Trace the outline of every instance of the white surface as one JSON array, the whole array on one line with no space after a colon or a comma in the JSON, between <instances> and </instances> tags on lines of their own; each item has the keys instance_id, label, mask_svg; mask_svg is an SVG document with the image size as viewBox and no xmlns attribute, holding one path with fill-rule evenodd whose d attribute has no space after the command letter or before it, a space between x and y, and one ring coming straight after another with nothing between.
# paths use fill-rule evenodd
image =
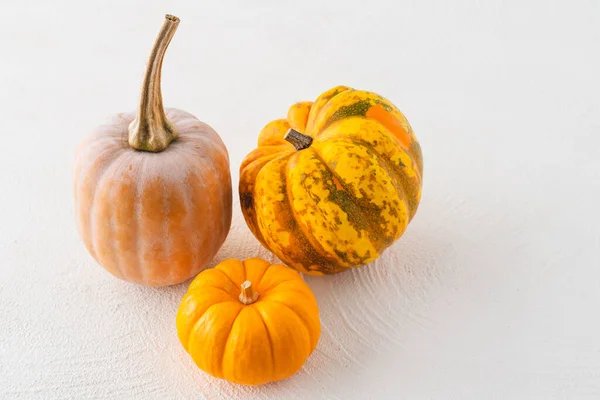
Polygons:
<instances>
[{"instance_id":1,"label":"white surface","mask_svg":"<svg viewBox=\"0 0 600 400\"><path fill-rule=\"evenodd\" d=\"M579 399L600 397L600 113L600 3L595 1L377 2L244 1L171 3L166 1L55 2L3 0L0 6L0 121L2 125L0 245L0 398L255 399ZM188 284L162 289L145 288L116 280L94 263L76 235L71 196L72 154L79 141L109 114L135 109L145 59L166 11L183 19L165 60L163 89L165 104L187 110L216 128L230 150L233 182L243 156L253 148L258 131L270 120L283 116L291 102L311 99L334 85L345 84L382 93L403 110L421 141L426 166L423 202L406 235L372 266L328 278L307 278L321 306L323 332L319 346L302 371L286 381L253 389L216 380L197 370L177 341L173 316ZM245 227L236 198L233 229L213 264L227 257L268 256Z\"/></svg>"}]
</instances>

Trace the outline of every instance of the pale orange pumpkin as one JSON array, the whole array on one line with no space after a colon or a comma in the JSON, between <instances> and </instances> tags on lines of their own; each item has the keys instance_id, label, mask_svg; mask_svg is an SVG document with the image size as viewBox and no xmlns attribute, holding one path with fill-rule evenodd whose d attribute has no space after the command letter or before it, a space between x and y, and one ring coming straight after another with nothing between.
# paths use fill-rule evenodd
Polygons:
<instances>
[{"instance_id":1,"label":"pale orange pumpkin","mask_svg":"<svg viewBox=\"0 0 600 400\"><path fill-rule=\"evenodd\" d=\"M138 112L120 114L98 129L79 146L76 157L74 186L76 215L79 232L90 254L108 271L119 278L151 286L163 286L182 282L200 272L214 256L226 238L231 222L232 195L228 153L218 134L210 127L187 112L175 109L163 109L160 85L162 58L179 22L178 18L168 15L149 59Z\"/></svg>"},{"instance_id":2,"label":"pale orange pumpkin","mask_svg":"<svg viewBox=\"0 0 600 400\"><path fill-rule=\"evenodd\" d=\"M224 261L214 268L203 271L192 282L179 307L176 323L180 341L199 368L216 377L247 385L257 385L287 378L300 369L317 345L320 334L320 326L318 306L310 289L297 272L285 266L272 264L257 257L243 261L232 259Z\"/></svg>"}]
</instances>

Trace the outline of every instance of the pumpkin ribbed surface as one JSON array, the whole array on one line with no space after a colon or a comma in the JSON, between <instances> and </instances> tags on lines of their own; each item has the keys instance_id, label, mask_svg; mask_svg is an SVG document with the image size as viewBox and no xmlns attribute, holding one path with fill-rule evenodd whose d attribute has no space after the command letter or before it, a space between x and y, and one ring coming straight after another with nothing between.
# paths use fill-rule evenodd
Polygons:
<instances>
[{"instance_id":1,"label":"pumpkin ribbed surface","mask_svg":"<svg viewBox=\"0 0 600 400\"><path fill-rule=\"evenodd\" d=\"M179 138L160 154L135 150L128 145L128 126L135 119L135 114L120 114L107 124L102 126L80 145L77 153L75 172L75 205L79 232L88 251L108 271L119 278L147 285L160 286L182 282L200 272L216 253L226 237L231 223L231 184L228 154L222 141L213 129L184 111L169 109L166 116L179 129Z\"/></svg>"},{"instance_id":2,"label":"pumpkin ribbed surface","mask_svg":"<svg viewBox=\"0 0 600 400\"><path fill-rule=\"evenodd\" d=\"M214 268L203 271L194 279L180 305L177 315L177 328L180 341L199 368L216 377L247 385L258 385L286 378L298 371L316 347L320 336L320 326L318 306L310 289L295 270L284 266L272 264L257 257L242 261L235 259L225 260Z\"/></svg>"},{"instance_id":3,"label":"pumpkin ribbed surface","mask_svg":"<svg viewBox=\"0 0 600 400\"><path fill-rule=\"evenodd\" d=\"M257 148L246 157L241 165L239 190L242 209L248 226L261 243L286 263L302 272L316 275L336 273L371 262L400 237L415 214L421 197L423 165L420 146L408 122L402 113L386 99L373 93L340 86L325 92L313 102L301 102L290 107L287 118L270 122L260 133ZM312 144L305 149L297 150L283 138L290 128L313 138Z\"/></svg>"}]
</instances>

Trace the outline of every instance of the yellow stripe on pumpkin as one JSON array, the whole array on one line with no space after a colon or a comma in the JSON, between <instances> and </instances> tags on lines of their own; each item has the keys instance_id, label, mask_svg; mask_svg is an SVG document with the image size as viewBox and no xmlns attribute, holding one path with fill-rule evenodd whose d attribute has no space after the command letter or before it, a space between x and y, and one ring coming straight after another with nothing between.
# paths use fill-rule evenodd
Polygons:
<instances>
[{"instance_id":1,"label":"yellow stripe on pumpkin","mask_svg":"<svg viewBox=\"0 0 600 400\"><path fill-rule=\"evenodd\" d=\"M259 228L256 215L255 202L255 190L256 178L258 174L266 164L275 159L285 156L286 152L277 152L254 160L253 162L244 165L240 172L240 180L238 190L239 190L240 204L242 208L243 214L249 228L261 243L265 245L265 240ZM288 151L287 153L292 155L292 151Z\"/></svg>"},{"instance_id":2,"label":"yellow stripe on pumpkin","mask_svg":"<svg viewBox=\"0 0 600 400\"><path fill-rule=\"evenodd\" d=\"M258 146L286 145L292 146L282 138L289 129L291 127L286 119L279 119L269 122L260 132L258 138Z\"/></svg>"},{"instance_id":3,"label":"yellow stripe on pumpkin","mask_svg":"<svg viewBox=\"0 0 600 400\"><path fill-rule=\"evenodd\" d=\"M360 212L364 215L364 219L376 225L374 229L369 229L366 233L372 242L376 244L378 254L400 236L405 230L408 223L408 209L402 188L393 179L375 154L365 147L346 140L331 140L326 142L320 142L312 146L313 150L317 151L323 161L341 183L345 190L350 191L350 197L360 208Z\"/></svg>"},{"instance_id":4,"label":"yellow stripe on pumpkin","mask_svg":"<svg viewBox=\"0 0 600 400\"><path fill-rule=\"evenodd\" d=\"M368 230L357 228L353 220L340 204L336 203L327 181L331 179L327 168L314 152L310 148L293 155L290 159L287 176L288 180L288 194L296 221L309 241L313 246L323 248L321 254L336 261L339 266L350 267L365 264L375 259L378 255L377 249L369 239Z\"/></svg>"},{"instance_id":5,"label":"yellow stripe on pumpkin","mask_svg":"<svg viewBox=\"0 0 600 400\"><path fill-rule=\"evenodd\" d=\"M287 116L287 120L291 128L299 132L305 132L308 118L313 103L309 101L299 102L293 105L289 108Z\"/></svg>"},{"instance_id":6,"label":"yellow stripe on pumpkin","mask_svg":"<svg viewBox=\"0 0 600 400\"><path fill-rule=\"evenodd\" d=\"M314 102L312 106L309 114L307 123L306 132L299 131L301 132L314 137L315 131L314 126L317 118L320 113L325 106L335 97L344 92L348 91L352 91L352 89L346 86L337 86L327 91L322 93Z\"/></svg>"},{"instance_id":7,"label":"yellow stripe on pumpkin","mask_svg":"<svg viewBox=\"0 0 600 400\"><path fill-rule=\"evenodd\" d=\"M266 242L266 247L287 264L292 266L302 272L314 275L339 272L345 268L339 266L336 267L333 259L328 259L321 255L322 250L316 248L313 244L309 242L297 223L290 207L286 185L286 166L290 157L287 156L268 162L260 171L256 177L254 191L255 213L260 236Z\"/></svg>"},{"instance_id":8,"label":"yellow stripe on pumpkin","mask_svg":"<svg viewBox=\"0 0 600 400\"><path fill-rule=\"evenodd\" d=\"M338 120L354 116L365 116L369 108L376 103L378 96L369 92L354 90L348 90L339 94L322 108L319 113L314 116L313 127L316 137L323 133L321 132L332 123Z\"/></svg>"},{"instance_id":9,"label":"yellow stripe on pumpkin","mask_svg":"<svg viewBox=\"0 0 600 400\"><path fill-rule=\"evenodd\" d=\"M244 158L240 167L240 172L250 164L262 158L271 156L279 153L290 152L296 151L290 144L286 142L286 145L274 145L262 146L258 147L251 152Z\"/></svg>"},{"instance_id":10,"label":"yellow stripe on pumpkin","mask_svg":"<svg viewBox=\"0 0 600 400\"><path fill-rule=\"evenodd\" d=\"M326 142L332 140L348 140L356 144L363 144L380 156L380 161L389 167L391 174L405 194L408 203L411 219L416 212L420 200L421 190L421 173L419 167L411 156L411 152L398 146L393 134L376 121L357 117L352 117L335 122L328 127L318 139L316 143Z\"/></svg>"}]
</instances>

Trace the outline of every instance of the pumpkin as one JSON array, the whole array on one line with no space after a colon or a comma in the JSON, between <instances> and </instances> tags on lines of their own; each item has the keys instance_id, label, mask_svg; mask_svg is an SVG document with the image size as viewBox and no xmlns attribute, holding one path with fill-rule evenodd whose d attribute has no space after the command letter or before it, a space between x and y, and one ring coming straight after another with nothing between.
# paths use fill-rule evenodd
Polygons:
<instances>
[{"instance_id":1,"label":"pumpkin","mask_svg":"<svg viewBox=\"0 0 600 400\"><path fill-rule=\"evenodd\" d=\"M192 282L178 309L176 321L179 339L198 367L213 376L246 385L258 385L287 378L299 370L316 347L320 334L319 312L316 301L310 289L295 270L282 265L273 264L258 258L251 258L244 261L230 259L222 262L214 268L203 271Z\"/></svg>"},{"instance_id":2,"label":"pumpkin","mask_svg":"<svg viewBox=\"0 0 600 400\"><path fill-rule=\"evenodd\" d=\"M259 134L257 147L241 163L239 190L241 207L248 226L259 241L288 265L304 273L315 275L333 274L364 265L376 259L383 251L400 237L415 214L421 197L423 166L421 148L406 118L391 102L376 94L343 86L338 86L321 94L314 102L300 102L290 107L286 119L278 119L267 124Z\"/></svg>"},{"instance_id":3,"label":"pumpkin","mask_svg":"<svg viewBox=\"0 0 600 400\"><path fill-rule=\"evenodd\" d=\"M179 23L179 18L167 16L151 53L142 87L140 104L137 113L123 113L115 116L82 142L76 153L74 186L75 210L79 232L88 251L103 267L118 278L146 285L161 286L179 283L197 274L213 257L226 238L231 222L232 195L228 153L218 134L210 127L185 111L163 108L160 81L162 61L167 47Z\"/></svg>"}]
</instances>

